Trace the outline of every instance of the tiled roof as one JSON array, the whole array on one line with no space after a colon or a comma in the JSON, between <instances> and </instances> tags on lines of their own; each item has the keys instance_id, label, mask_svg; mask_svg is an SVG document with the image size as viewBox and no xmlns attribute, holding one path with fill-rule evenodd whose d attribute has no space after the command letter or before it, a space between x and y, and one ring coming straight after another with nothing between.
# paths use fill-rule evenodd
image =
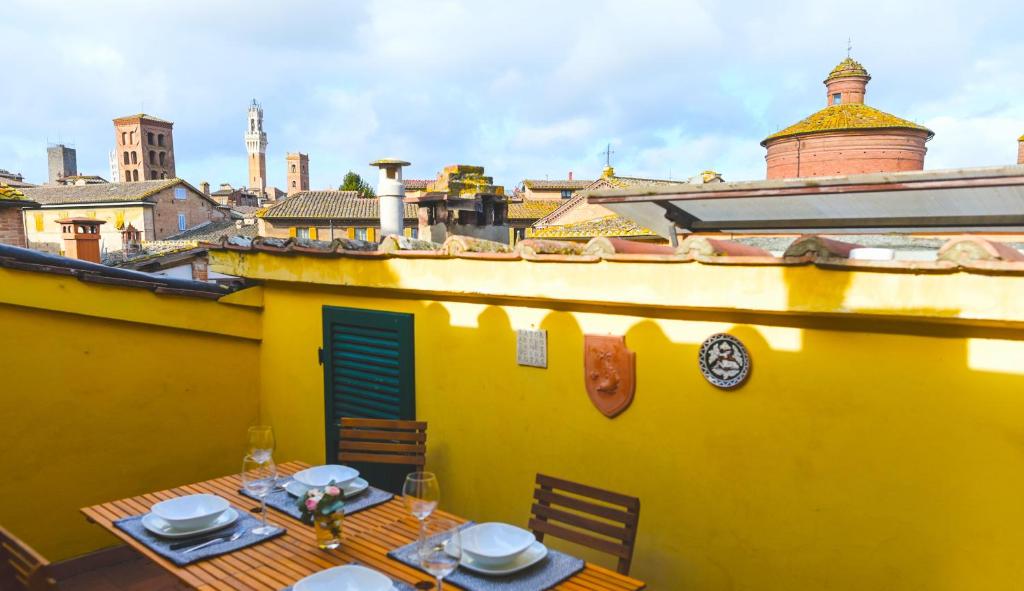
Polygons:
<instances>
[{"instance_id":1,"label":"tiled roof","mask_svg":"<svg viewBox=\"0 0 1024 591\"><path fill-rule=\"evenodd\" d=\"M18 189L5 184L0 184L0 200L9 201L22 201L27 199L23 192Z\"/></svg>"},{"instance_id":2,"label":"tiled roof","mask_svg":"<svg viewBox=\"0 0 1024 591\"><path fill-rule=\"evenodd\" d=\"M528 189L535 190L559 190L568 189L577 190L585 188L595 181L591 180L570 180L566 179L562 180L545 180L527 179L522 181L523 186Z\"/></svg>"},{"instance_id":3,"label":"tiled roof","mask_svg":"<svg viewBox=\"0 0 1024 591\"><path fill-rule=\"evenodd\" d=\"M522 201L512 201L508 202L508 219L537 220L551 213L560 207L563 203L562 201L552 200L527 199Z\"/></svg>"},{"instance_id":4,"label":"tiled roof","mask_svg":"<svg viewBox=\"0 0 1024 591\"><path fill-rule=\"evenodd\" d=\"M400 258L435 259L462 258L501 261L528 261L566 263L586 263L603 260L658 263L700 263L720 265L759 266L769 265L784 266L814 265L830 269L899 272L911 274L967 272L971 273L1024 275L1024 255L1017 246L972 235L957 236L948 240L928 259L867 260L849 258L852 251L863 245L845 242L852 237L829 238L815 235L800 236L781 247L779 257L758 246L728 239L720 234L693 234L682 241L678 247L606 236L595 237L585 243L530 238L519 242L514 246L463 236L451 236L441 245L424 251L425 241L385 239L386 249L372 250L376 245L360 241L341 239L322 241L265 238L225 240L217 244L203 244L212 251L238 251L290 256L344 257L369 259ZM858 243L865 237L857 236Z\"/></svg>"},{"instance_id":5,"label":"tiled roof","mask_svg":"<svg viewBox=\"0 0 1024 591\"><path fill-rule=\"evenodd\" d=\"M0 244L0 266L17 270L41 272L72 276L83 282L96 283L146 289L161 294L198 297L216 299L231 292L231 289L211 283L174 278L107 266L101 264L8 245Z\"/></svg>"},{"instance_id":6,"label":"tiled roof","mask_svg":"<svg viewBox=\"0 0 1024 591\"><path fill-rule=\"evenodd\" d=\"M258 234L258 225L254 223L243 223L239 225L234 220L219 222L210 222L171 236L165 239L171 241L190 241L194 243L199 241L212 242L219 240L221 236L242 236L252 238Z\"/></svg>"},{"instance_id":7,"label":"tiled roof","mask_svg":"<svg viewBox=\"0 0 1024 591\"><path fill-rule=\"evenodd\" d=\"M863 104L855 103L828 106L793 125L766 137L761 143L762 147L771 140L784 137L817 133L853 130L878 129L907 129L926 132L929 140L935 133L925 127Z\"/></svg>"},{"instance_id":8,"label":"tiled roof","mask_svg":"<svg viewBox=\"0 0 1024 591\"><path fill-rule=\"evenodd\" d=\"M268 208L260 217L267 219L332 219L379 220L379 200L375 198L361 198L356 191L304 191L296 194ZM415 219L417 215L417 207L413 204L404 204L404 215L406 219Z\"/></svg>"},{"instance_id":9,"label":"tiled roof","mask_svg":"<svg viewBox=\"0 0 1024 591\"><path fill-rule=\"evenodd\" d=\"M27 197L43 205L100 203L113 202L130 202L141 201L164 189L184 182L180 179L164 179L133 182L92 184L63 186L45 186L23 189Z\"/></svg>"},{"instance_id":10,"label":"tiled roof","mask_svg":"<svg viewBox=\"0 0 1024 591\"><path fill-rule=\"evenodd\" d=\"M554 239L572 239L602 237L635 237L644 236L657 237L657 234L636 224L627 218L613 214L607 216L570 224L546 226L533 231L532 236L537 238Z\"/></svg>"},{"instance_id":11,"label":"tiled roof","mask_svg":"<svg viewBox=\"0 0 1024 591\"><path fill-rule=\"evenodd\" d=\"M143 119L159 123L173 124L173 122L150 115L143 113L136 113L138 114L128 115L124 116L115 118L115 121L129 119Z\"/></svg>"},{"instance_id":12,"label":"tiled roof","mask_svg":"<svg viewBox=\"0 0 1024 591\"><path fill-rule=\"evenodd\" d=\"M428 184L432 182L432 180L426 179L403 179L403 185L405 189L418 190L425 190Z\"/></svg>"},{"instance_id":13,"label":"tiled roof","mask_svg":"<svg viewBox=\"0 0 1024 591\"><path fill-rule=\"evenodd\" d=\"M838 64L830 73L826 79L826 82L837 78L850 77L867 77L870 81L870 76L863 65L849 57L847 57Z\"/></svg>"},{"instance_id":14,"label":"tiled roof","mask_svg":"<svg viewBox=\"0 0 1024 591\"><path fill-rule=\"evenodd\" d=\"M1018 141L1023 142L1024 142L1024 135L1021 135L1018 139Z\"/></svg>"},{"instance_id":15,"label":"tiled roof","mask_svg":"<svg viewBox=\"0 0 1024 591\"><path fill-rule=\"evenodd\" d=\"M560 216L584 202L587 196L587 192L602 189L623 189L641 186L656 186L688 184L686 180L675 180L653 179L634 177L607 176L596 180L582 190L575 193L569 200L561 202L559 207L539 220L536 225L543 226L557 220Z\"/></svg>"}]
</instances>

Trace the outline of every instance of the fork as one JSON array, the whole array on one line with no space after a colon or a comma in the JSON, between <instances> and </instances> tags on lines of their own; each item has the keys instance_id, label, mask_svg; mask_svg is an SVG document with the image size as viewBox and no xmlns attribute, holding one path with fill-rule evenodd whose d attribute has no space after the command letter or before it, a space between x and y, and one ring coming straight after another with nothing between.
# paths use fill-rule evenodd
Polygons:
<instances>
[{"instance_id":1,"label":"fork","mask_svg":"<svg viewBox=\"0 0 1024 591\"><path fill-rule=\"evenodd\" d=\"M225 542L230 542L235 541L242 536L242 532L237 532L230 537L224 537L217 538L182 550L182 554L187 553L207 547L214 544Z\"/></svg>"}]
</instances>

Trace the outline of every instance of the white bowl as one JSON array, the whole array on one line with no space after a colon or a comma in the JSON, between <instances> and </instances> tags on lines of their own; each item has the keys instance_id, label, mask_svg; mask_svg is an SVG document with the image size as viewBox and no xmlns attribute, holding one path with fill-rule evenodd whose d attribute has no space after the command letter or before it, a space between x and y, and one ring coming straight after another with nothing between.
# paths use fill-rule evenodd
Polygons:
<instances>
[{"instance_id":1,"label":"white bowl","mask_svg":"<svg viewBox=\"0 0 1024 591\"><path fill-rule=\"evenodd\" d=\"M318 572L299 581L293 586L294 591L392 591L393 587L392 582L388 577L371 569L357 565L345 565Z\"/></svg>"},{"instance_id":2,"label":"white bowl","mask_svg":"<svg viewBox=\"0 0 1024 591\"><path fill-rule=\"evenodd\" d=\"M173 528L177 530L192 530L201 529L210 525L230 507L229 502L221 497L210 494L196 494L171 499L157 503L151 507L152 513L169 524Z\"/></svg>"},{"instance_id":3,"label":"white bowl","mask_svg":"<svg viewBox=\"0 0 1024 591\"><path fill-rule=\"evenodd\" d=\"M507 563L530 547L536 540L534 534L527 530L506 524L493 522L475 525L465 529L461 533L462 550L477 564L487 567L492 567Z\"/></svg>"},{"instance_id":4,"label":"white bowl","mask_svg":"<svg viewBox=\"0 0 1024 591\"><path fill-rule=\"evenodd\" d=\"M349 467L341 465L323 465L309 468L293 474L293 479L300 484L307 488L320 488L329 485L332 481L338 486L343 488L359 477L359 471Z\"/></svg>"}]
</instances>

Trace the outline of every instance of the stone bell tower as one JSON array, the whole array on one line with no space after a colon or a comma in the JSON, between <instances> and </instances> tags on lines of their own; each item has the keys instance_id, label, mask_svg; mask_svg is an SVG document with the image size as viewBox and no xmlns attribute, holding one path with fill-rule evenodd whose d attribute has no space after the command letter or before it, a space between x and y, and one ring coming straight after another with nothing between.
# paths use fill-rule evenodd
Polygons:
<instances>
[{"instance_id":1,"label":"stone bell tower","mask_svg":"<svg viewBox=\"0 0 1024 591\"><path fill-rule=\"evenodd\" d=\"M249 172L247 183L249 189L255 192L261 197L265 197L266 183L266 156L267 138L263 128L263 111L261 106L254 98L248 110L248 126L245 135L245 141L248 154L248 168Z\"/></svg>"}]
</instances>

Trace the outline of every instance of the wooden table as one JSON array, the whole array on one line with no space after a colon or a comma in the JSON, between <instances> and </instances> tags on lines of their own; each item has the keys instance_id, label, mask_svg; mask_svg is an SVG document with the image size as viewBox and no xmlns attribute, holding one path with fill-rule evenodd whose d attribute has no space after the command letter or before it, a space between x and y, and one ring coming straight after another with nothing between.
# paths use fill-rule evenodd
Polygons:
<instances>
[{"instance_id":1,"label":"wooden table","mask_svg":"<svg viewBox=\"0 0 1024 591\"><path fill-rule=\"evenodd\" d=\"M268 507L268 521L288 529L287 535L181 568L156 554L113 525L113 521L129 516L147 513L153 503L186 494L213 493L227 499L236 507L248 510L259 506L258 502L240 494L241 482L237 474L208 481L88 507L80 510L89 520L100 525L189 585L199 590L278 590L320 570L355 561L412 584L432 580L432 576L386 557L387 552L414 541L418 534L418 523L407 511L399 497L387 502L345 517L341 548L331 551L317 549L313 528ZM619 591L644 589L645 583L588 562L585 569L555 588L562 590L591 591ZM280 475L290 475L309 466L299 461L279 465ZM438 510L439 515L458 522L466 520Z\"/></svg>"}]
</instances>

